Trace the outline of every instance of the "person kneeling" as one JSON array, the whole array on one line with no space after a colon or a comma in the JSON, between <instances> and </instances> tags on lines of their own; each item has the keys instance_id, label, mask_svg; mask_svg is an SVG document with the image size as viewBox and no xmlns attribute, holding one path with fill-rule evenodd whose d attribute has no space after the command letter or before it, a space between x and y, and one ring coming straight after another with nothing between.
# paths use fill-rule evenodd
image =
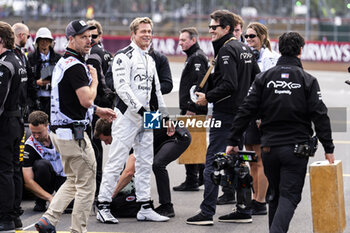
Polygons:
<instances>
[{"instance_id":1,"label":"person kneeling","mask_svg":"<svg viewBox=\"0 0 350 233\"><path fill-rule=\"evenodd\" d=\"M35 194L36 198L37 197L33 211L43 212L47 209L46 204L47 201L51 202L54 191L57 191L62 184L66 181L66 176L63 170L61 159L59 154L54 147L50 139L49 132L48 115L42 111L35 111L30 114L28 118L31 135L25 143L25 146L23 158L23 174L25 187Z\"/></svg>"}]
</instances>

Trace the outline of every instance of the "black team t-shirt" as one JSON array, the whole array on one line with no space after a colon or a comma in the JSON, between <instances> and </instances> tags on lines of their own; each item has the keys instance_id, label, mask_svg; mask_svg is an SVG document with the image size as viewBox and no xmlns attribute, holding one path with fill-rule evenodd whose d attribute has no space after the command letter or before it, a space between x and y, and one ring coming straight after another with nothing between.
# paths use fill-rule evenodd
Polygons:
<instances>
[{"instance_id":1,"label":"black team t-shirt","mask_svg":"<svg viewBox=\"0 0 350 233\"><path fill-rule=\"evenodd\" d=\"M64 75L58 87L59 91L60 100L59 100L61 112L69 117L74 120L81 120L85 119L85 116L87 109L80 104L76 91L78 89L85 86L89 86L89 79L86 73L85 67L81 64L76 64L71 67L64 72ZM85 64L85 61L83 57L79 55L73 50L67 49L66 54L65 52L64 58L69 56L73 56L78 59Z\"/></svg>"}]
</instances>

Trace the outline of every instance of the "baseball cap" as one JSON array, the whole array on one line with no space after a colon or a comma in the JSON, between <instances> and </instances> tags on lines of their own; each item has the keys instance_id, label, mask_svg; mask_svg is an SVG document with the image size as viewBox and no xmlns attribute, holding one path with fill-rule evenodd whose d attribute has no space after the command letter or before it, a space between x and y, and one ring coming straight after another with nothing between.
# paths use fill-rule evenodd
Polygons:
<instances>
[{"instance_id":1,"label":"baseball cap","mask_svg":"<svg viewBox=\"0 0 350 233\"><path fill-rule=\"evenodd\" d=\"M91 26L87 25L85 21L83 20L73 20L75 21L71 21L67 26L65 31L66 33L66 37L69 38L69 36L73 36L84 33L87 30L92 30L96 29L96 27L92 25Z\"/></svg>"}]
</instances>

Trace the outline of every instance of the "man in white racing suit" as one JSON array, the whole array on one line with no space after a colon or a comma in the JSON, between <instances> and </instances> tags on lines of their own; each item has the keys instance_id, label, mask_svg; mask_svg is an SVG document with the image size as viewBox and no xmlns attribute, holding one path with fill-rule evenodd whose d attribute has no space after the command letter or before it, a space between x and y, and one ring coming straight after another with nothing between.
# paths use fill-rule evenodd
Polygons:
<instances>
[{"instance_id":1,"label":"man in white racing suit","mask_svg":"<svg viewBox=\"0 0 350 233\"><path fill-rule=\"evenodd\" d=\"M148 53L148 48L151 42L153 23L148 17L134 19L130 24L131 40L131 44L122 50L118 51L113 61L112 69L114 84L118 97L116 103L115 111L119 115L117 119L112 125L112 135L113 139L106 164L104 168L97 204L98 208L97 218L100 222L107 223L118 223L118 220L110 213L110 204L112 201L112 194L131 149L133 148L136 160L135 165L135 182L137 202L140 202L141 207L137 215L137 220L142 221L168 221L168 217L162 216L155 212L150 197L150 186L153 158L153 134L152 130L144 129L142 124L144 112L149 111L149 104L151 96L152 87L156 89L156 94L158 101L159 111L166 117L165 105L161 94L159 81L154 60ZM168 127L168 135L174 135L174 127ZM156 117L161 114L158 112L152 116Z\"/></svg>"}]
</instances>

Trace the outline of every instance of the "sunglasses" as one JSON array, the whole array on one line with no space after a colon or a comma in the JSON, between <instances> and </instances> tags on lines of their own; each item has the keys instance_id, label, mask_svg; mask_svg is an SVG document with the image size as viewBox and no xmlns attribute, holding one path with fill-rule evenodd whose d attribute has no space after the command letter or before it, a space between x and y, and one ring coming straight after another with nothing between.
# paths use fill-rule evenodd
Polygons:
<instances>
[{"instance_id":1,"label":"sunglasses","mask_svg":"<svg viewBox=\"0 0 350 233\"><path fill-rule=\"evenodd\" d=\"M247 39L248 38L250 38L252 39L258 36L254 34L247 34L243 36Z\"/></svg>"},{"instance_id":2,"label":"sunglasses","mask_svg":"<svg viewBox=\"0 0 350 233\"><path fill-rule=\"evenodd\" d=\"M216 27L220 27L224 28L224 25L209 25L209 27L208 25L209 29L213 29L214 31L218 28Z\"/></svg>"},{"instance_id":3,"label":"sunglasses","mask_svg":"<svg viewBox=\"0 0 350 233\"><path fill-rule=\"evenodd\" d=\"M91 35L92 39L96 39L99 35L97 34L93 34Z\"/></svg>"}]
</instances>

